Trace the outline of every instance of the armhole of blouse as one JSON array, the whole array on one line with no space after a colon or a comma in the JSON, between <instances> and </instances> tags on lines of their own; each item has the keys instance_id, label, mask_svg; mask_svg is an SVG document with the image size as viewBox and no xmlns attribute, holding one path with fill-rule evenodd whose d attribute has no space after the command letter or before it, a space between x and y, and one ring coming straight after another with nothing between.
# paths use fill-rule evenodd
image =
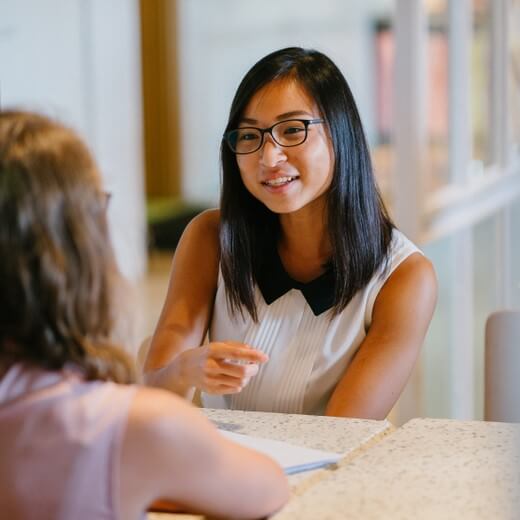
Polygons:
<instances>
[{"instance_id":1,"label":"armhole of blouse","mask_svg":"<svg viewBox=\"0 0 520 520\"><path fill-rule=\"evenodd\" d=\"M373 308L377 297L382 287L401 263L414 253L425 254L397 229L393 231L400 234L393 236L391 247L389 262L388 266L386 270L378 270L378 273L374 276L375 280L372 287L370 288L365 311L364 323L365 333L369 329L372 319Z\"/></svg>"}]
</instances>

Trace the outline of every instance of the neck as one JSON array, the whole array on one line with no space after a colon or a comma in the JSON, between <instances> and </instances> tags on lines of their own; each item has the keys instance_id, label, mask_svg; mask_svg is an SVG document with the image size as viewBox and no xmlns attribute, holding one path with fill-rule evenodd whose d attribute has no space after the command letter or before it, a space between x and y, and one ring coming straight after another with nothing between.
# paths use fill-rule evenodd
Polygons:
<instances>
[{"instance_id":1,"label":"neck","mask_svg":"<svg viewBox=\"0 0 520 520\"><path fill-rule=\"evenodd\" d=\"M327 225L327 217L325 208L316 208L312 211L300 212L280 215L280 225L281 233L280 248L289 253L313 258L321 257L328 259L331 254L331 248Z\"/></svg>"},{"instance_id":2,"label":"neck","mask_svg":"<svg viewBox=\"0 0 520 520\"><path fill-rule=\"evenodd\" d=\"M304 215L298 214L286 214L280 216L281 237L278 246L279 255L286 270L292 278L302 282L307 282L322 274L324 265L329 261L332 253L328 231L323 213L312 215L308 213Z\"/></svg>"}]
</instances>

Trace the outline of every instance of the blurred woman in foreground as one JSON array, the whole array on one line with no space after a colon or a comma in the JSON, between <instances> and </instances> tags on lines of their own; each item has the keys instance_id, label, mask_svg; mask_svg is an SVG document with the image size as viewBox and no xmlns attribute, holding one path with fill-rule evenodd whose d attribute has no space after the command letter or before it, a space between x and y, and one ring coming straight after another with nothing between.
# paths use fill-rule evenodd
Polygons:
<instances>
[{"instance_id":1,"label":"blurred woman in foreground","mask_svg":"<svg viewBox=\"0 0 520 520\"><path fill-rule=\"evenodd\" d=\"M86 147L72 131L40 115L21 112L0 112L0 349L0 508L5 518L72 519L142 518L148 506L157 499L171 501L186 509L218 516L248 518L265 516L279 509L288 498L287 482L280 468L271 459L225 440L207 419L179 398L166 391L135 386L132 365L123 352L111 343L114 305L113 294L119 280L107 231L106 210L107 199L94 163Z\"/></svg>"}]
</instances>

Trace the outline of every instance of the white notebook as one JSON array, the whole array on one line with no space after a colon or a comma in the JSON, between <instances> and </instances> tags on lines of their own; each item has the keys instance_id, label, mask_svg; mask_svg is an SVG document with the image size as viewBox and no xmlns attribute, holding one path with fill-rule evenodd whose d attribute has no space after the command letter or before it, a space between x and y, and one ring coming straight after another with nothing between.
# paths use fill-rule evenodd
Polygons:
<instances>
[{"instance_id":1,"label":"white notebook","mask_svg":"<svg viewBox=\"0 0 520 520\"><path fill-rule=\"evenodd\" d=\"M307 448L298 446L282 441L268 439L221 430L218 431L230 440L249 448L254 449L267 455L276 460L288 475L300 472L311 470L337 462L342 458L343 454Z\"/></svg>"}]
</instances>

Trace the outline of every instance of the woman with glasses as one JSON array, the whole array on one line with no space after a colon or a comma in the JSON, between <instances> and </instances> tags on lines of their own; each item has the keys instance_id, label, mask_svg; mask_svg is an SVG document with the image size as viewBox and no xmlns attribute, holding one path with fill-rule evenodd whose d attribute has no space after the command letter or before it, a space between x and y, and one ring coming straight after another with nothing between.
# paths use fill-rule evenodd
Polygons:
<instances>
[{"instance_id":1,"label":"woman with glasses","mask_svg":"<svg viewBox=\"0 0 520 520\"><path fill-rule=\"evenodd\" d=\"M327 56L315 51L289 47L264 57L246 74L235 94L221 148L223 179L220 210L207 211L193 220L186 230L175 255L167 298L152 341L146 365L147 381L188 397L198 388L207 407L384 419L396 402L412 370L433 313L436 297L436 280L431 264L391 222L376 188L370 158L358 111L344 76Z\"/></svg>"},{"instance_id":2,"label":"woman with glasses","mask_svg":"<svg viewBox=\"0 0 520 520\"><path fill-rule=\"evenodd\" d=\"M220 517L259 518L277 511L288 497L287 481L280 468L267 457L227 441L200 413L170 392L127 384L134 381L132 363L112 341L116 290L119 280L107 231L106 202L97 169L87 149L72 131L40 115L0 110L0 350L0 505L2 518L51 520L142 519L149 504L163 498L161 508L170 508L172 501L182 508Z\"/></svg>"}]
</instances>

